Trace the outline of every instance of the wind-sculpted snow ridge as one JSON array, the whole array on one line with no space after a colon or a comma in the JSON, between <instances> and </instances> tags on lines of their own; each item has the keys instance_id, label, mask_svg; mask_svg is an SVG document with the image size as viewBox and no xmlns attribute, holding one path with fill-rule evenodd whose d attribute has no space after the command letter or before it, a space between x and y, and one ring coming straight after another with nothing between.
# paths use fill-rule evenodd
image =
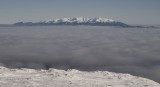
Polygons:
<instances>
[{"instance_id":1,"label":"wind-sculpted snow ridge","mask_svg":"<svg viewBox=\"0 0 160 87\"><path fill-rule=\"evenodd\" d=\"M26 69L27 68L15 69L9 69L4 67L0 67L0 87L160 87L160 84L157 83L151 80L135 76L133 76L129 74L116 73L105 71L101 71L89 72L74 70L66 70L68 71L54 69L44 70Z\"/></svg>"},{"instance_id":2,"label":"wind-sculpted snow ridge","mask_svg":"<svg viewBox=\"0 0 160 87\"><path fill-rule=\"evenodd\" d=\"M114 19L104 18L100 18L102 17L96 18L88 18L79 17L75 18L69 18L57 19L53 19L52 21L52 19L48 21L32 22L18 22L13 25L20 26L33 26L38 25L36 26L51 25L73 25L71 26L76 25L82 25L97 26L109 26L124 27L142 27L140 26L132 26L118 21L112 20Z\"/></svg>"}]
</instances>

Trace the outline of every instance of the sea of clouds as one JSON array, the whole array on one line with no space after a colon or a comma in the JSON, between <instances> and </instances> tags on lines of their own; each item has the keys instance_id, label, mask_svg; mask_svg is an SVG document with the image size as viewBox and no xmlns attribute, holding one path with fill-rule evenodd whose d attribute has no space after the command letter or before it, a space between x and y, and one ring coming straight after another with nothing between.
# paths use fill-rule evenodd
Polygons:
<instances>
[{"instance_id":1,"label":"sea of clouds","mask_svg":"<svg viewBox=\"0 0 160 87\"><path fill-rule=\"evenodd\" d=\"M52 68L65 69L76 69L88 71L105 70L124 73L127 73L152 79L160 83L160 29L139 28L119 28L107 27L85 26L43 26L39 27L37 26L35 27L0 27L0 65L5 66L11 68L23 68L46 69Z\"/></svg>"}]
</instances>

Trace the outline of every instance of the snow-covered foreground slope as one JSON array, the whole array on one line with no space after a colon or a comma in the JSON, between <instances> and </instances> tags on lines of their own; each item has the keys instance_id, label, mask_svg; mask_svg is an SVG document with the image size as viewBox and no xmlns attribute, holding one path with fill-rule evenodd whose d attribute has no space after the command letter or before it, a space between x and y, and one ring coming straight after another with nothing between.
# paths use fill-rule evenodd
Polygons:
<instances>
[{"instance_id":1,"label":"snow-covered foreground slope","mask_svg":"<svg viewBox=\"0 0 160 87\"><path fill-rule=\"evenodd\" d=\"M25 69L9 69L4 67L0 67L0 87L160 87L160 84L159 84L155 82L154 81L139 77L134 76L127 74L116 73L104 71L88 72L81 71L75 70L69 70L67 71L54 69L44 70Z\"/></svg>"}]
</instances>

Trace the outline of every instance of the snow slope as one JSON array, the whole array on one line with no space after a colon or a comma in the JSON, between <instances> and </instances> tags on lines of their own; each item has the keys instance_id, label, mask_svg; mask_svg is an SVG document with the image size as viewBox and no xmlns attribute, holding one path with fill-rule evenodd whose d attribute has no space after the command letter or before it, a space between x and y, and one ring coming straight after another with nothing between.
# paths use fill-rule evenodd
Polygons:
<instances>
[{"instance_id":1,"label":"snow slope","mask_svg":"<svg viewBox=\"0 0 160 87\"><path fill-rule=\"evenodd\" d=\"M18 69L9 69L4 67L0 67L0 87L160 87L160 84L159 84L155 82L154 81L139 77L133 76L129 74L113 73L114 72L103 71L87 72L75 70L69 70L67 71L54 69L44 70L24 69L26 68Z\"/></svg>"}]
</instances>

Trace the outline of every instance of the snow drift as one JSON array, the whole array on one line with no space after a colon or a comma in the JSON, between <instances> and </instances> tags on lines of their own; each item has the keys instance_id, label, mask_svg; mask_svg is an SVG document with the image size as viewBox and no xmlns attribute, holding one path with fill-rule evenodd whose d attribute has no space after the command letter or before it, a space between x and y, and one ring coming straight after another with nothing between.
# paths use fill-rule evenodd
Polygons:
<instances>
[{"instance_id":1,"label":"snow drift","mask_svg":"<svg viewBox=\"0 0 160 87\"><path fill-rule=\"evenodd\" d=\"M54 69L44 70L24 69L26 68L18 69L9 69L4 67L0 67L0 87L160 87L160 84L157 83L151 80L135 76L133 76L129 74L116 73L105 71L86 72L84 72L76 70L66 70L68 71Z\"/></svg>"}]
</instances>

